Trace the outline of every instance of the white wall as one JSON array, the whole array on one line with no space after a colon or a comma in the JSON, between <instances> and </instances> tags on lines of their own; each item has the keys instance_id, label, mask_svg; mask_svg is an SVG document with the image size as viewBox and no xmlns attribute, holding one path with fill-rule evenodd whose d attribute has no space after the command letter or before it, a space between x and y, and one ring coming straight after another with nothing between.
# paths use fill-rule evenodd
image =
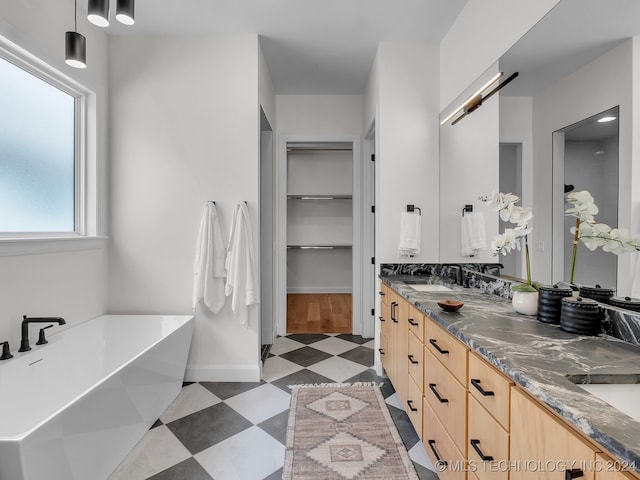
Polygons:
<instances>
[{"instance_id":1,"label":"white wall","mask_svg":"<svg viewBox=\"0 0 640 480\"><path fill-rule=\"evenodd\" d=\"M444 109L468 85L497 60L521 37L561 0L469 0L441 42L440 47L440 110Z\"/></svg>"},{"instance_id":2,"label":"white wall","mask_svg":"<svg viewBox=\"0 0 640 480\"><path fill-rule=\"evenodd\" d=\"M490 263L499 261L490 248L490 242L498 233L498 214L478 198L485 197L498 190L499 168L499 144L496 140L499 135L499 101L494 96L475 111L463 118L453 126L450 120L440 128L440 261L453 263L468 262L483 262ZM473 257L461 256L461 228L462 210L466 204L473 205L473 211L484 216L486 248ZM492 70L484 73L491 79L497 71L497 65L493 65ZM468 98L465 92L463 100L457 99L454 103L456 107ZM452 118L458 118L459 113Z\"/></svg>"},{"instance_id":3,"label":"white wall","mask_svg":"<svg viewBox=\"0 0 640 480\"><path fill-rule=\"evenodd\" d=\"M537 268L536 280L546 283L563 279L561 258L565 236L562 215L557 216L557 223L552 226L552 210L561 211L565 208L562 187L563 177L555 180L558 184L554 191L550 181L553 172L552 149L552 132L563 128L614 106L620 105L619 154L619 227L629 227L631 220L630 200L632 191L631 176L632 117L631 113L632 95L632 41L629 40L534 96L533 101L533 164L534 206L533 235L535 242L543 241L547 246L553 244L553 249L547 248L542 252L535 252ZM618 295L628 295L630 286L630 258L620 255L618 263Z\"/></svg>"},{"instance_id":4,"label":"white wall","mask_svg":"<svg viewBox=\"0 0 640 480\"><path fill-rule=\"evenodd\" d=\"M279 135L286 134L339 135L361 135L363 129L362 116L362 95L276 95L276 120Z\"/></svg>"},{"instance_id":5,"label":"white wall","mask_svg":"<svg viewBox=\"0 0 640 480\"><path fill-rule=\"evenodd\" d=\"M200 218L207 200L216 200L225 241L229 233L235 202L247 200L253 229L255 247L258 252L259 174L258 40L256 34L232 36L173 36L112 38L110 42L111 142L112 146L111 184L112 206L112 231L110 257L109 307L112 312L191 314L194 251ZM228 381L257 381L260 377L258 308L251 306L248 330L243 329L234 316L228 298L224 309L215 316L198 309L194 336L186 377L193 380Z\"/></svg>"},{"instance_id":6,"label":"white wall","mask_svg":"<svg viewBox=\"0 0 640 480\"><path fill-rule=\"evenodd\" d=\"M380 43L377 56L379 83L379 119L376 125L376 182L378 186L376 202L376 263L426 263L438 261L439 203L438 74L438 46L415 43ZM422 209L422 246L420 255L410 259L398 257L400 218L408 203Z\"/></svg>"},{"instance_id":7,"label":"white wall","mask_svg":"<svg viewBox=\"0 0 640 480\"><path fill-rule=\"evenodd\" d=\"M20 322L23 314L34 316L63 316L70 325L102 314L106 311L106 248L99 248L95 250L0 257L0 304L2 308L0 319L0 341L9 340L13 349L17 349L20 338ZM103 174L105 170L107 150L107 40L104 31L89 25L79 12L78 21L78 30L87 37L87 70L78 70L64 65L64 39L66 31L73 29L73 1L69 0L54 2L47 0L5 0L0 5L0 35L94 92L98 115L95 124L91 125L91 141L95 149L98 183L92 187L100 205L95 231L99 234L105 234L106 201Z\"/></svg>"}]
</instances>

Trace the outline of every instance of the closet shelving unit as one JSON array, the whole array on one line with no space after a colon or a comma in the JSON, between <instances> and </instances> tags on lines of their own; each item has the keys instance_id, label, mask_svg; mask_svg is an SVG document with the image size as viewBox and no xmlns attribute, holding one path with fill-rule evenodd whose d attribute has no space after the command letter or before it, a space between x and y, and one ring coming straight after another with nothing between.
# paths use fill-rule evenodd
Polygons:
<instances>
[{"instance_id":1,"label":"closet shelving unit","mask_svg":"<svg viewBox=\"0 0 640 480\"><path fill-rule=\"evenodd\" d=\"M353 210L352 194L353 184L353 153L351 144L319 142L315 143L287 143L287 293L308 293L313 294L352 293L352 260Z\"/></svg>"}]
</instances>

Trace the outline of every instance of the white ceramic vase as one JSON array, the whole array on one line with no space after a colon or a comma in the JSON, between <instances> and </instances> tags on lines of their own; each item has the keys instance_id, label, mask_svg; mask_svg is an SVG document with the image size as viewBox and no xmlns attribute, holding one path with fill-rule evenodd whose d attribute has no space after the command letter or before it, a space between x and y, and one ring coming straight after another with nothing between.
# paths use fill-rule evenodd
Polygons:
<instances>
[{"instance_id":1,"label":"white ceramic vase","mask_svg":"<svg viewBox=\"0 0 640 480\"><path fill-rule=\"evenodd\" d=\"M528 315L537 315L538 305L538 292L517 292L513 292L512 300L512 304L515 311L521 314Z\"/></svg>"}]
</instances>

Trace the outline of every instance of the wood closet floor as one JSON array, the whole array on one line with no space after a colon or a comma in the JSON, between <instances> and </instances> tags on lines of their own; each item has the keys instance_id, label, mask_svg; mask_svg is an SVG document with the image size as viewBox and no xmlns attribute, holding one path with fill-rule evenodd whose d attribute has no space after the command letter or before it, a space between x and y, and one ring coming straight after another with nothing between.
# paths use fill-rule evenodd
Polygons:
<instances>
[{"instance_id":1,"label":"wood closet floor","mask_svg":"<svg viewBox=\"0 0 640 480\"><path fill-rule=\"evenodd\" d=\"M296 333L352 333L352 294L287 294L287 332L291 334Z\"/></svg>"}]
</instances>

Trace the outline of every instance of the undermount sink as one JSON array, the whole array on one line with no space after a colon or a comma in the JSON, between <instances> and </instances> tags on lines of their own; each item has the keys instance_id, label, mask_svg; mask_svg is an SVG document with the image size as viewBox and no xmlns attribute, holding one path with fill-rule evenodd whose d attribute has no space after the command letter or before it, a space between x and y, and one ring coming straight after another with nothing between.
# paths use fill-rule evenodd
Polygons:
<instances>
[{"instance_id":1,"label":"undermount sink","mask_svg":"<svg viewBox=\"0 0 640 480\"><path fill-rule=\"evenodd\" d=\"M626 384L589 383L591 384L577 384L578 387L584 390L638 421L640 421L640 402L637 401L640 399L640 384L634 383Z\"/></svg>"},{"instance_id":2,"label":"undermount sink","mask_svg":"<svg viewBox=\"0 0 640 480\"><path fill-rule=\"evenodd\" d=\"M446 286L438 284L412 284L408 286L417 291L424 292L446 292L453 291L452 289Z\"/></svg>"}]
</instances>

